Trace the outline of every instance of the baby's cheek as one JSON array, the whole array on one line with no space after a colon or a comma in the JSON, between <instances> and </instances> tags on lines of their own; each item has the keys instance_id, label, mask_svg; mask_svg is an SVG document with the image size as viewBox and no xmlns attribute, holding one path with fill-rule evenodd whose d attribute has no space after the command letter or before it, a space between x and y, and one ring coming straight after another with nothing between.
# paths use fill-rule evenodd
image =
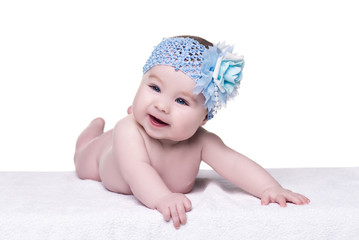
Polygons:
<instances>
[{"instance_id":1,"label":"baby's cheek","mask_svg":"<svg viewBox=\"0 0 359 240\"><path fill-rule=\"evenodd\" d=\"M193 124L193 121L192 124L186 124L181 127L178 131L178 134L183 140L191 138L196 132L197 131L199 127L198 124Z\"/></svg>"}]
</instances>

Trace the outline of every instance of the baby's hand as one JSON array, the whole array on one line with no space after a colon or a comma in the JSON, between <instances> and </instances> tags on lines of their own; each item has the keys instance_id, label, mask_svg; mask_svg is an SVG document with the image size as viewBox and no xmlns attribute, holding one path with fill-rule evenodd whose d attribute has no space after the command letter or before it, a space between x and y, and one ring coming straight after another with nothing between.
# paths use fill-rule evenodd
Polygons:
<instances>
[{"instance_id":1,"label":"baby's hand","mask_svg":"<svg viewBox=\"0 0 359 240\"><path fill-rule=\"evenodd\" d=\"M176 193L172 193L168 195L167 195L161 199L160 199L156 205L156 209L161 213L166 221L168 221L172 218L173 223L174 227L178 229L182 223L183 226L187 221L186 212L190 211L192 207L191 202L184 194Z\"/></svg>"},{"instance_id":2,"label":"baby's hand","mask_svg":"<svg viewBox=\"0 0 359 240\"><path fill-rule=\"evenodd\" d=\"M309 204L310 200L306 197L302 195L283 188L279 186L277 187L273 187L268 189L264 191L261 197L261 204L263 205L267 205L270 203L278 203L281 207L285 207L287 206L286 202L291 202L298 205Z\"/></svg>"}]
</instances>

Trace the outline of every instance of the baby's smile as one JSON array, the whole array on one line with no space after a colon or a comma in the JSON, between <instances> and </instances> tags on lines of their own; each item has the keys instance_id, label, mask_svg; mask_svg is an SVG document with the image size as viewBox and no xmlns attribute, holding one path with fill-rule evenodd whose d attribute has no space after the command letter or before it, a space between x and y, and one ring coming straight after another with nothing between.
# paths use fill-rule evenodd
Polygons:
<instances>
[{"instance_id":1,"label":"baby's smile","mask_svg":"<svg viewBox=\"0 0 359 240\"><path fill-rule=\"evenodd\" d=\"M168 126L169 124L157 118L152 115L149 115L149 117L151 124L157 127L161 127Z\"/></svg>"}]
</instances>

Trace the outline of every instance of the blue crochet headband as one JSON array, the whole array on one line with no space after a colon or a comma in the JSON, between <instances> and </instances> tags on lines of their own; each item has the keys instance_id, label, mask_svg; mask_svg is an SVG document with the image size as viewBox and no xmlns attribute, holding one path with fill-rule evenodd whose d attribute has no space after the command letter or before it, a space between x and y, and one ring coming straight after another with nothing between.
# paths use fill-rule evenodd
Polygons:
<instances>
[{"instance_id":1,"label":"blue crochet headband","mask_svg":"<svg viewBox=\"0 0 359 240\"><path fill-rule=\"evenodd\" d=\"M233 47L222 43L217 44L208 49L197 41L189 37L176 37L174 38L165 38L162 42L157 45L149 58L143 68L143 75L155 65L164 65L173 66L176 70L180 70L193 79L196 83L193 93L198 94L202 93L205 98L205 105L208 110L208 119L213 118L217 111L226 105L227 101L236 96L242 76L242 70L244 66L243 56L232 55Z\"/></svg>"}]
</instances>

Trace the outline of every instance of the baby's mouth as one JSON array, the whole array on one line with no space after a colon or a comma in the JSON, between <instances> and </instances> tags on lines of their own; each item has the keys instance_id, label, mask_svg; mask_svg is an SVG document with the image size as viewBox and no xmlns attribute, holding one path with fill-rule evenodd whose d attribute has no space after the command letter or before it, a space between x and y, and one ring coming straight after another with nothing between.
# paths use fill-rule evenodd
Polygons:
<instances>
[{"instance_id":1,"label":"baby's mouth","mask_svg":"<svg viewBox=\"0 0 359 240\"><path fill-rule=\"evenodd\" d=\"M169 124L165 122L164 122L161 120L151 115L149 115L151 123L156 126L160 127L161 126L168 126Z\"/></svg>"}]
</instances>

